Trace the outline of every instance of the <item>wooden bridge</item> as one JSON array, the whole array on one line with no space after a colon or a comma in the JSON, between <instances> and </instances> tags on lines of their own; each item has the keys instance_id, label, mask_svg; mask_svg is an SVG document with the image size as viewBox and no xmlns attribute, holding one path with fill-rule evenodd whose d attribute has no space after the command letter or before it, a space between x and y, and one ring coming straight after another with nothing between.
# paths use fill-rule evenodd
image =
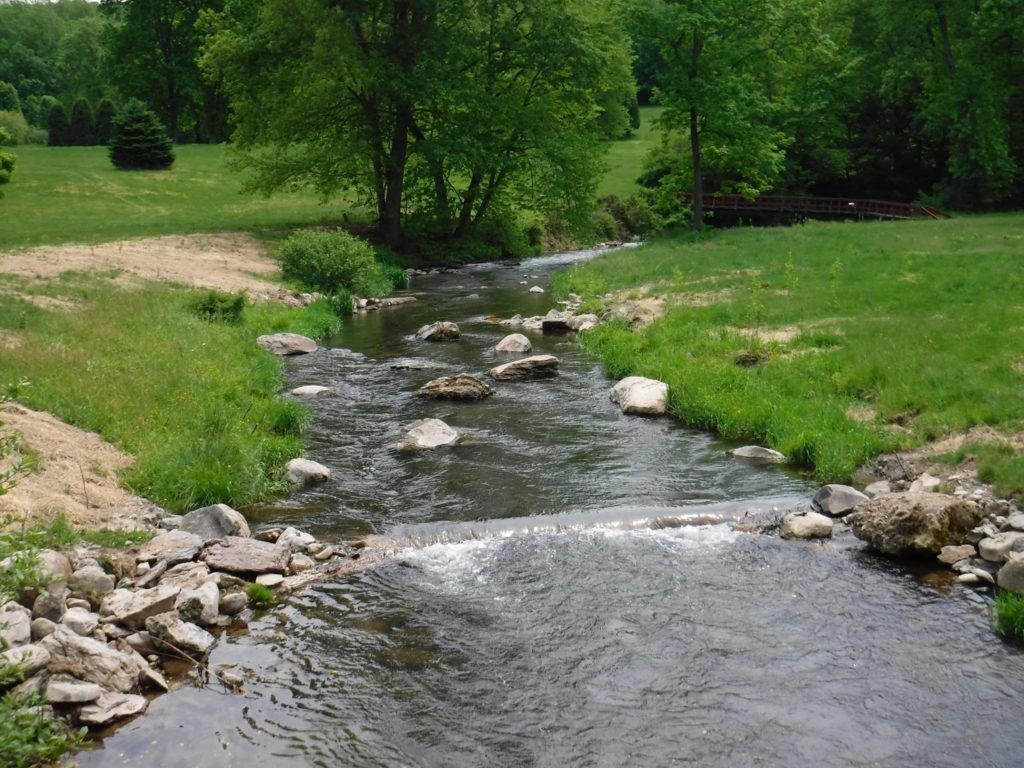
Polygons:
<instances>
[{"instance_id":1,"label":"wooden bridge","mask_svg":"<svg viewBox=\"0 0 1024 768\"><path fill-rule=\"evenodd\" d=\"M703 194L704 211L713 211L731 215L756 214L782 215L800 219L812 218L899 219L925 218L938 219L950 218L948 214L928 206L870 199L815 197L772 195L757 195L751 198L736 194ZM686 193L681 196L686 204L692 203L693 194Z\"/></svg>"}]
</instances>

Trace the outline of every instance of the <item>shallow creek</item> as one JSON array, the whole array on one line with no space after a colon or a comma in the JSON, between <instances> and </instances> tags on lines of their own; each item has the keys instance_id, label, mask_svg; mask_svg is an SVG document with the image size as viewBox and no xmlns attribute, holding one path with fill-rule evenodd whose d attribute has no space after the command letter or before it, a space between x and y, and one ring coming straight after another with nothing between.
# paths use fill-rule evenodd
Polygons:
<instances>
[{"instance_id":1,"label":"shallow creek","mask_svg":"<svg viewBox=\"0 0 1024 768\"><path fill-rule=\"evenodd\" d=\"M543 314L554 305L551 295L527 292L588 252L539 259L519 267L485 265L415 280L416 304L354 317L314 355L286 361L290 386L324 383L339 393L313 401L308 456L333 468L332 481L252 514L257 524L293 524L327 540L379 534L400 550L394 558L349 580L318 585L250 623L248 632L221 639L210 666L232 665L248 679L242 692L230 692L214 678L155 699L148 712L78 758L81 767L332 766L730 766L1020 766L1024 760L1024 654L993 640L985 607L972 591L946 585L861 553L852 542L805 543L731 532L727 525L680 525L689 515L739 517L746 509L807 499L815 486L781 468L754 466L728 458L726 444L665 419L626 418L607 399L610 383L570 336L530 335L535 351L559 356L562 375L551 381L496 385L497 395L474 405L423 401L413 391L432 377L485 371L499 362L492 348L506 331L484 317ZM412 454L390 448L403 424L427 416L442 418L467 436L456 448ZM414 339L415 328L434 320L458 321L464 336L456 343L431 344ZM391 367L412 359L438 366L428 370Z\"/></svg>"}]
</instances>

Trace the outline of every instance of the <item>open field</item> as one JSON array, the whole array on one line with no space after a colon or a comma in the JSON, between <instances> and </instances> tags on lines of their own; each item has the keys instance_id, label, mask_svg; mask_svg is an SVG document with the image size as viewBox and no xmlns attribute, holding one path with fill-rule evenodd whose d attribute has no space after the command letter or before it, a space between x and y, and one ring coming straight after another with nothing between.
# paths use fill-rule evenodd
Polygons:
<instances>
[{"instance_id":1,"label":"open field","mask_svg":"<svg viewBox=\"0 0 1024 768\"><path fill-rule=\"evenodd\" d=\"M640 107L641 125L634 135L627 139L610 142L606 162L607 169L605 175L598 188L598 197L611 195L627 197L638 189L636 181L641 172L645 155L660 142L660 134L653 122L664 110L660 107Z\"/></svg>"},{"instance_id":2,"label":"open field","mask_svg":"<svg viewBox=\"0 0 1024 768\"><path fill-rule=\"evenodd\" d=\"M858 466L880 452L909 447L981 426L1018 434L1024 427L1024 214L960 217L945 221L887 223L810 223L802 227L719 231L697 241L691 236L666 237L634 250L616 252L559 276L559 290L581 292L590 306L623 305L628 317L659 316L645 327L632 331L627 321L607 323L585 336L585 343L603 358L612 376L646 375L669 383L673 411L686 423L738 439L764 441L830 480L847 480ZM977 449L980 473L1004 492L1024 492L1024 458L1017 449Z\"/></svg>"},{"instance_id":3,"label":"open field","mask_svg":"<svg viewBox=\"0 0 1024 768\"><path fill-rule=\"evenodd\" d=\"M269 199L241 193L242 175L228 167L230 151L228 145L186 145L175 147L176 162L169 171L118 171L111 165L104 147L14 147L17 163L11 184L5 185L0 232L0 250L55 243L95 243L142 236L289 227L340 221L342 213L337 204L323 206L312 192L279 194Z\"/></svg>"}]
</instances>

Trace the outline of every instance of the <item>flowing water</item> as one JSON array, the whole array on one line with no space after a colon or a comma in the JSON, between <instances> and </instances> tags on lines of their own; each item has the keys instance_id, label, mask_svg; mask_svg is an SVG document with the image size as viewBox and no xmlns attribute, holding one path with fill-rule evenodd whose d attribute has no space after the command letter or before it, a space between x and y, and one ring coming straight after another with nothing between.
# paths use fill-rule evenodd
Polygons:
<instances>
[{"instance_id":1,"label":"flowing water","mask_svg":"<svg viewBox=\"0 0 1024 768\"><path fill-rule=\"evenodd\" d=\"M321 351L287 363L290 386L327 383L338 395L314 400L308 455L334 469L332 481L254 514L260 523L294 524L326 539L369 535L399 550L394 558L353 578L312 588L218 645L211 665L232 665L248 679L242 692L230 692L214 678L155 699L147 715L121 728L79 759L82 767L331 766L445 767L666 766L1019 766L1024 763L1024 654L993 639L985 604L974 593L862 554L850 540L813 544L735 533L724 523L750 511L805 501L814 486L778 467L761 467L731 460L722 442L668 420L625 417L607 400L608 381L572 338L530 334L537 352L556 354L563 364L557 380L497 385L498 395L472 405L423 401L412 394L419 385L439 375L483 371L500 362L491 348L504 334L486 315L544 314L553 298L526 291L586 253L535 260L522 267L488 265L417 279L415 305L356 316ZM428 416L442 418L467 436L454 448L413 454L392 448L403 424ZM459 322L464 336L456 343L429 344L413 338L417 326L440 318Z\"/></svg>"}]
</instances>

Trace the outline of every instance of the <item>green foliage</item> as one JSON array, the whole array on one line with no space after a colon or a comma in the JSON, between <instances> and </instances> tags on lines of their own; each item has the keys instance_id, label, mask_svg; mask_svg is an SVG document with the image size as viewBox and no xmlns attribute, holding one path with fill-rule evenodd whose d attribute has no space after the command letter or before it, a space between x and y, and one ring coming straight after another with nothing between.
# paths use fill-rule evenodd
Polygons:
<instances>
[{"instance_id":1,"label":"green foliage","mask_svg":"<svg viewBox=\"0 0 1024 768\"><path fill-rule=\"evenodd\" d=\"M69 130L69 143L73 146L93 146L96 142L96 134L91 107L87 100L79 98L75 101L72 107Z\"/></svg>"},{"instance_id":2,"label":"green foliage","mask_svg":"<svg viewBox=\"0 0 1024 768\"><path fill-rule=\"evenodd\" d=\"M309 288L333 295L342 290L366 297L380 297L393 290L395 273L385 269L376 260L373 249L367 242L343 232L301 231L290 235L282 244L278 252L284 278L296 281Z\"/></svg>"},{"instance_id":3,"label":"green foliage","mask_svg":"<svg viewBox=\"0 0 1024 768\"><path fill-rule=\"evenodd\" d=\"M63 105L56 101L51 107L47 121L48 141L48 146L55 147L69 146L71 138L70 133L70 124L67 113Z\"/></svg>"},{"instance_id":4,"label":"green foliage","mask_svg":"<svg viewBox=\"0 0 1024 768\"><path fill-rule=\"evenodd\" d=\"M194 299L191 305L192 310L200 317L211 322L220 322L232 325L238 325L242 319L242 313L247 303L246 295L242 292L229 294L214 290L210 290L201 294Z\"/></svg>"},{"instance_id":5,"label":"green foliage","mask_svg":"<svg viewBox=\"0 0 1024 768\"><path fill-rule=\"evenodd\" d=\"M50 113L55 105L60 104L57 99L48 95L41 96L31 96L26 100L26 104L23 111L26 118L31 126L44 129L48 127Z\"/></svg>"},{"instance_id":6,"label":"green foliage","mask_svg":"<svg viewBox=\"0 0 1024 768\"><path fill-rule=\"evenodd\" d=\"M246 591L252 603L256 608L265 609L272 607L277 601L275 593L272 589L263 585L255 583L246 584Z\"/></svg>"},{"instance_id":7,"label":"green foliage","mask_svg":"<svg viewBox=\"0 0 1024 768\"><path fill-rule=\"evenodd\" d=\"M6 82L0 81L0 111L7 111L19 113L22 111L20 100L17 91L13 85Z\"/></svg>"},{"instance_id":8,"label":"green foliage","mask_svg":"<svg viewBox=\"0 0 1024 768\"><path fill-rule=\"evenodd\" d=\"M139 101L133 100L127 103L118 114L113 123L113 133L109 143L109 156L112 163L118 169L164 170L170 167L175 160L171 142L155 114Z\"/></svg>"},{"instance_id":9,"label":"green foliage","mask_svg":"<svg viewBox=\"0 0 1024 768\"><path fill-rule=\"evenodd\" d=\"M63 719L50 716L41 697L33 696L20 698L7 693L0 696L0 764L14 768L41 768L51 765L63 755L84 746L87 729L83 727L77 731L72 730Z\"/></svg>"},{"instance_id":10,"label":"green foliage","mask_svg":"<svg viewBox=\"0 0 1024 768\"><path fill-rule=\"evenodd\" d=\"M1 124L0 127L0 186L9 183L15 166L15 157L8 151L2 148L8 139L9 140L10 135ZM0 198L3 198L3 191L0 187Z\"/></svg>"},{"instance_id":11,"label":"green foliage","mask_svg":"<svg viewBox=\"0 0 1024 768\"><path fill-rule=\"evenodd\" d=\"M96 114L95 125L95 143L106 147L113 135L113 124L117 114L116 107L110 99L103 99L99 104Z\"/></svg>"},{"instance_id":12,"label":"green foliage","mask_svg":"<svg viewBox=\"0 0 1024 768\"><path fill-rule=\"evenodd\" d=\"M25 118L20 112L0 111L0 130L5 131L6 138L1 143L12 145L18 145L28 143L31 130Z\"/></svg>"},{"instance_id":13,"label":"green foliage","mask_svg":"<svg viewBox=\"0 0 1024 768\"><path fill-rule=\"evenodd\" d=\"M996 631L1006 639L1020 642L1024 640L1024 595L1015 593L1005 590L999 590L993 610Z\"/></svg>"},{"instance_id":14,"label":"green foliage","mask_svg":"<svg viewBox=\"0 0 1024 768\"><path fill-rule=\"evenodd\" d=\"M75 312L35 312L20 333L25 343L0 357L0 382L28 378L33 385L17 395L29 407L44 408L68 422L97 432L138 458L123 480L137 493L179 511L219 501L237 506L272 497L286 487L283 464L301 452L300 433L306 414L300 405L277 395L283 380L280 360L257 347L257 335L289 330L316 338L336 331L339 323L327 301L296 309L265 303L246 308L240 324L210 323L198 317L192 309L198 293L160 284L125 292L104 278L71 275L34 288L58 297L73 297L80 303ZM3 311L14 299L0 296L0 328L18 323L17 315Z\"/></svg>"},{"instance_id":15,"label":"green foliage","mask_svg":"<svg viewBox=\"0 0 1024 768\"><path fill-rule=\"evenodd\" d=\"M941 458L953 464L958 464L969 458L975 459L978 476L982 481L993 484L995 492L999 495L1005 497L1013 496L1024 497L1024 457L1008 443L1000 442L984 442L966 444L958 450Z\"/></svg>"},{"instance_id":16,"label":"green foliage","mask_svg":"<svg viewBox=\"0 0 1024 768\"><path fill-rule=\"evenodd\" d=\"M878 453L919 444L982 424L1011 432L1021 429L1019 361L1024 360L1024 341L1016 331L1024 321L1024 309L1015 298L1024 279L1017 255L1021 216L962 217L942 222L836 224L810 223L800 228L731 230L710 236L663 237L635 250L614 252L556 278L556 289L593 297L616 291L636 291L667 298L665 316L638 332L611 322L584 334L584 344L599 354L612 376L646 375L669 383L672 411L688 424L738 439L763 441L812 468L822 480L841 481ZM980 473L1004 493L1024 486L1024 456L1005 448L978 450ZM768 358L751 369L736 365L736 358L751 345L751 326L760 327L758 351ZM864 423L847 415L852 407L870 405L879 417ZM801 332L789 342L772 341L767 331L791 327ZM889 429L889 423L905 424L908 435ZM913 276L906 277L906 258L913 255Z\"/></svg>"}]
</instances>

